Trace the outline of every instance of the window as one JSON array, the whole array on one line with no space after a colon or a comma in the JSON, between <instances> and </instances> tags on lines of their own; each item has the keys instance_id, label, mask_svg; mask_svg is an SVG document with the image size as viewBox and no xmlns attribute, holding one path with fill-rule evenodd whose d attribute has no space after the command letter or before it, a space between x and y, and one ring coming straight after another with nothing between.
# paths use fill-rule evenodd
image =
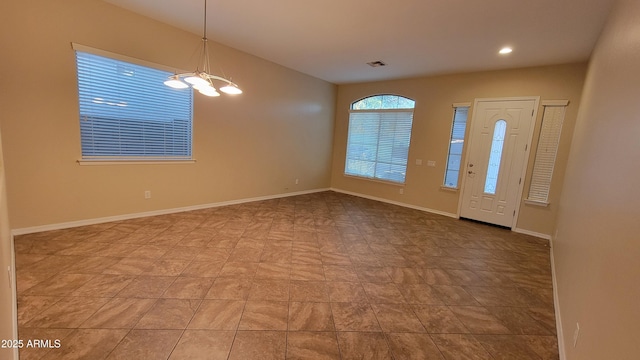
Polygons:
<instances>
[{"instance_id":1,"label":"window","mask_svg":"<svg viewBox=\"0 0 640 360\"><path fill-rule=\"evenodd\" d=\"M81 143L83 160L144 160L188 160L192 158L192 91L172 89L162 84L171 73L160 70L76 50L79 98Z\"/></svg>"},{"instance_id":2,"label":"window","mask_svg":"<svg viewBox=\"0 0 640 360\"><path fill-rule=\"evenodd\" d=\"M350 112L345 169L346 175L383 180L398 183L405 183L407 162L415 101L397 95L375 95L352 103Z\"/></svg>"},{"instance_id":3,"label":"window","mask_svg":"<svg viewBox=\"0 0 640 360\"><path fill-rule=\"evenodd\" d=\"M525 201L530 204L542 205L544 206L548 205L548 199L555 162L557 152L566 108L568 101L564 100L559 100L555 101L543 101L544 109L541 130L536 151L535 159L531 182L528 197Z\"/></svg>"},{"instance_id":4,"label":"window","mask_svg":"<svg viewBox=\"0 0 640 360\"><path fill-rule=\"evenodd\" d=\"M448 155L445 174L445 177L443 186L449 188L458 188L459 175L461 164L465 134L469 108L470 104L453 104L454 110Z\"/></svg>"}]
</instances>

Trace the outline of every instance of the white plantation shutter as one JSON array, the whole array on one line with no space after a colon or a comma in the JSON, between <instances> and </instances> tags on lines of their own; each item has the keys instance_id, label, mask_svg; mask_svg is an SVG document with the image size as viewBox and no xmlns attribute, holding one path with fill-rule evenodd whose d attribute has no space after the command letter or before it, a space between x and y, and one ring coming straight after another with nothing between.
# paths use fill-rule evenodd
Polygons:
<instances>
[{"instance_id":1,"label":"white plantation shutter","mask_svg":"<svg viewBox=\"0 0 640 360\"><path fill-rule=\"evenodd\" d=\"M401 183L405 182L408 153L410 142L413 114L413 109L405 109L401 110L352 110L350 113L345 174Z\"/></svg>"},{"instance_id":2,"label":"white plantation shutter","mask_svg":"<svg viewBox=\"0 0 640 360\"><path fill-rule=\"evenodd\" d=\"M556 157L567 103L567 101L550 101L546 106L544 102L544 111L542 121L542 125L535 157L535 161L529 190L528 201L536 203L547 204Z\"/></svg>"},{"instance_id":3,"label":"white plantation shutter","mask_svg":"<svg viewBox=\"0 0 640 360\"><path fill-rule=\"evenodd\" d=\"M187 160L192 158L192 89L177 90L167 87L163 83L172 73L79 51L76 51L78 79L82 160Z\"/></svg>"}]
</instances>

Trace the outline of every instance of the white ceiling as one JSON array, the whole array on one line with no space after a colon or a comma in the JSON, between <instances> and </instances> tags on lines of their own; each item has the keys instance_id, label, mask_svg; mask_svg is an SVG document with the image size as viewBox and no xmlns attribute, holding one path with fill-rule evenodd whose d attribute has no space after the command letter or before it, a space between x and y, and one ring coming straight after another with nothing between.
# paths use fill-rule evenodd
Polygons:
<instances>
[{"instance_id":1,"label":"white ceiling","mask_svg":"<svg viewBox=\"0 0 640 360\"><path fill-rule=\"evenodd\" d=\"M208 37L212 40L330 82L338 84L462 72L576 62L588 59L614 0L321 0L208 0ZM116 5L194 33L202 35L204 0L104 0ZM514 52L508 56L498 56L498 50L505 45L513 46ZM388 63L386 67L371 68L365 63L378 60Z\"/></svg>"}]
</instances>

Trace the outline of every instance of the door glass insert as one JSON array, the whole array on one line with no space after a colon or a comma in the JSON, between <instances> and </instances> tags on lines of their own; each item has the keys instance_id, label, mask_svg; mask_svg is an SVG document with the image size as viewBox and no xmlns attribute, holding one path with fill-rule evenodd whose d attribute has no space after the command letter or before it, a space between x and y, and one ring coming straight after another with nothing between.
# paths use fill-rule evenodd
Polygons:
<instances>
[{"instance_id":1,"label":"door glass insert","mask_svg":"<svg viewBox=\"0 0 640 360\"><path fill-rule=\"evenodd\" d=\"M495 125L495 126L489 158L486 178L485 182L484 191L486 193L495 195L498 178L501 162L502 153L506 129L506 120L498 120Z\"/></svg>"}]
</instances>

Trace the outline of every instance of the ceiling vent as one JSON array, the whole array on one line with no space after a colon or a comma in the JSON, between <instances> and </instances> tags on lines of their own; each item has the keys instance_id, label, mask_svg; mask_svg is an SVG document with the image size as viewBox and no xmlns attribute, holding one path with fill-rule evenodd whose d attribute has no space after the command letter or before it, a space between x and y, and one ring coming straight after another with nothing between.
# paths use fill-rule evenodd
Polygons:
<instances>
[{"instance_id":1,"label":"ceiling vent","mask_svg":"<svg viewBox=\"0 0 640 360\"><path fill-rule=\"evenodd\" d=\"M369 62L366 64L372 67L380 67L388 65L382 61L371 61L373 62Z\"/></svg>"}]
</instances>

